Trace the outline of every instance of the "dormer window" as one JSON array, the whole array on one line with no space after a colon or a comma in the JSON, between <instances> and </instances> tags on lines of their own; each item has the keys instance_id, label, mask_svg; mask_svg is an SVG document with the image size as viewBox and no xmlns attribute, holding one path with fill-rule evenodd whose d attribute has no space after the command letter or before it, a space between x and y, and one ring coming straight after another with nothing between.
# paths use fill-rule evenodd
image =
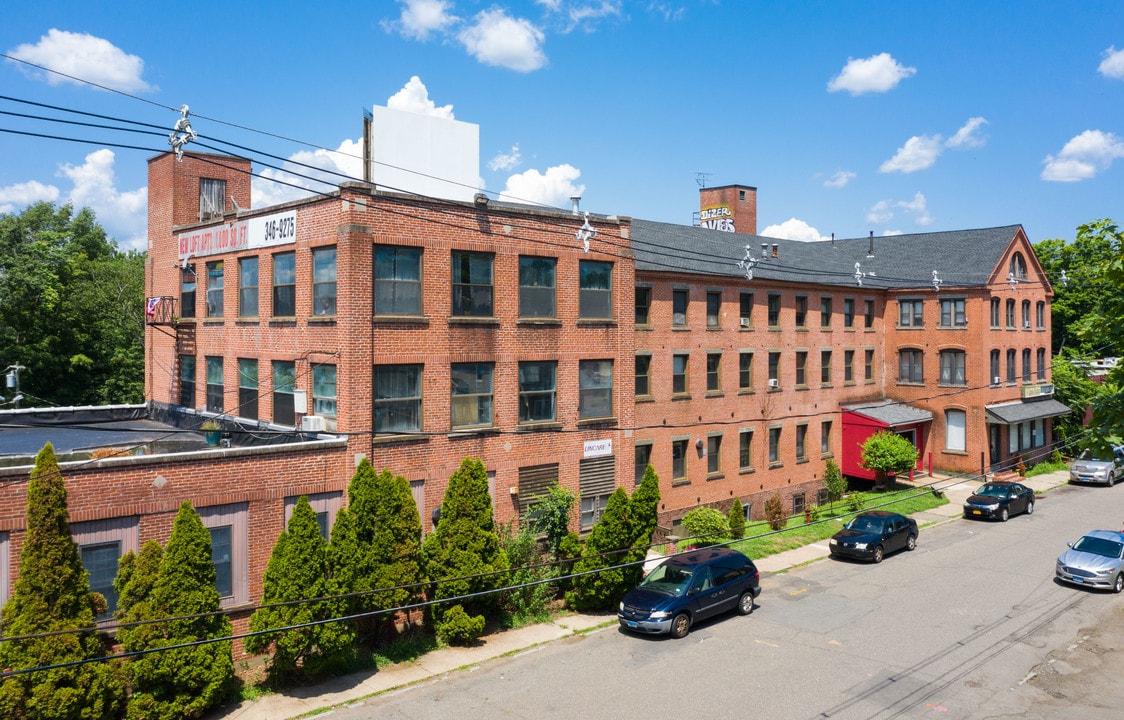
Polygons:
<instances>
[{"instance_id":1,"label":"dormer window","mask_svg":"<svg viewBox=\"0 0 1124 720\"><path fill-rule=\"evenodd\" d=\"M1017 280L1026 280L1027 268L1025 260L1021 254L1022 253L1015 253L1012 257L1010 263L1010 274Z\"/></svg>"}]
</instances>

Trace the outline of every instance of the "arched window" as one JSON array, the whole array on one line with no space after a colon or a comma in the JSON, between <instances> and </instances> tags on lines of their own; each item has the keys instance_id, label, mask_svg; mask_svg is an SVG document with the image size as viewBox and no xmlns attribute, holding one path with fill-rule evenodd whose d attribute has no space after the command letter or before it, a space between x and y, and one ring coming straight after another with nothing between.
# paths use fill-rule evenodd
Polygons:
<instances>
[{"instance_id":1,"label":"arched window","mask_svg":"<svg viewBox=\"0 0 1124 720\"><path fill-rule=\"evenodd\" d=\"M1021 254L1016 252L1012 257L1010 263L1010 272L1013 277L1020 280L1026 279L1027 266L1025 260Z\"/></svg>"},{"instance_id":2,"label":"arched window","mask_svg":"<svg viewBox=\"0 0 1124 720\"><path fill-rule=\"evenodd\" d=\"M991 319L990 323L991 327L996 328L1000 327L1001 323L1001 305L999 297L992 297L990 303L990 309Z\"/></svg>"}]
</instances>

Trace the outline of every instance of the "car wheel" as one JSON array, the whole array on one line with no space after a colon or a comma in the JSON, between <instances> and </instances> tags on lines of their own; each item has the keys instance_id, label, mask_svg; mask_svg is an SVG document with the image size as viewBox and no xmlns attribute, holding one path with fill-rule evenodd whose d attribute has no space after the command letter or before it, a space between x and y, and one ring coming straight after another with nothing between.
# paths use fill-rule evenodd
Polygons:
<instances>
[{"instance_id":1,"label":"car wheel","mask_svg":"<svg viewBox=\"0 0 1124 720\"><path fill-rule=\"evenodd\" d=\"M1000 510L1000 518L999 516L1000 521L1005 522L1009 519L1009 513L1008 508L1005 507Z\"/></svg>"},{"instance_id":2,"label":"car wheel","mask_svg":"<svg viewBox=\"0 0 1124 720\"><path fill-rule=\"evenodd\" d=\"M1027 504L1026 509L1026 514L1033 514L1035 504L1033 500L1029 500Z\"/></svg>"},{"instance_id":3,"label":"car wheel","mask_svg":"<svg viewBox=\"0 0 1124 720\"><path fill-rule=\"evenodd\" d=\"M738 612L742 615L748 615L752 613L754 608L754 597L752 591L747 591L739 597L738 608Z\"/></svg>"},{"instance_id":4,"label":"car wheel","mask_svg":"<svg viewBox=\"0 0 1124 720\"><path fill-rule=\"evenodd\" d=\"M686 637L689 632L690 626L690 617L685 613L680 613L673 618L670 634L675 638L681 638Z\"/></svg>"},{"instance_id":5,"label":"car wheel","mask_svg":"<svg viewBox=\"0 0 1124 720\"><path fill-rule=\"evenodd\" d=\"M1110 472L1107 477L1107 486L1112 487L1115 482L1115 478L1114 473Z\"/></svg>"},{"instance_id":6,"label":"car wheel","mask_svg":"<svg viewBox=\"0 0 1124 720\"><path fill-rule=\"evenodd\" d=\"M880 563L883 559L884 555L884 551L883 547L879 544L874 550L872 559L874 563Z\"/></svg>"},{"instance_id":7,"label":"car wheel","mask_svg":"<svg viewBox=\"0 0 1124 720\"><path fill-rule=\"evenodd\" d=\"M1116 578L1113 588L1113 593L1120 593L1124 588L1124 573L1119 573Z\"/></svg>"},{"instance_id":8,"label":"car wheel","mask_svg":"<svg viewBox=\"0 0 1124 720\"><path fill-rule=\"evenodd\" d=\"M917 537L914 535L910 535L907 540L906 547L907 551L912 551L916 549L917 543Z\"/></svg>"}]
</instances>

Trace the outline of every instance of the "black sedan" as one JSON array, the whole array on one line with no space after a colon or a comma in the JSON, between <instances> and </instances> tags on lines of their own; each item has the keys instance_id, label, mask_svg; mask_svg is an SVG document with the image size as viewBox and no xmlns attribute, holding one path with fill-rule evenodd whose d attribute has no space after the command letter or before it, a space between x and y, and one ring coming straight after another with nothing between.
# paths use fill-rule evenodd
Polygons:
<instances>
[{"instance_id":1,"label":"black sedan","mask_svg":"<svg viewBox=\"0 0 1124 720\"><path fill-rule=\"evenodd\" d=\"M899 514L885 511L872 511L857 515L841 530L831 538L829 544L830 554L834 557L868 560L878 563L882 561L884 555L904 548L911 551L915 549L918 535L917 523L912 519Z\"/></svg>"},{"instance_id":2,"label":"black sedan","mask_svg":"<svg viewBox=\"0 0 1124 720\"><path fill-rule=\"evenodd\" d=\"M1033 490L1026 486L1016 482L991 482L983 485L964 502L964 518L997 519L1004 522L1011 516L1020 513L1033 514L1036 499Z\"/></svg>"}]
</instances>

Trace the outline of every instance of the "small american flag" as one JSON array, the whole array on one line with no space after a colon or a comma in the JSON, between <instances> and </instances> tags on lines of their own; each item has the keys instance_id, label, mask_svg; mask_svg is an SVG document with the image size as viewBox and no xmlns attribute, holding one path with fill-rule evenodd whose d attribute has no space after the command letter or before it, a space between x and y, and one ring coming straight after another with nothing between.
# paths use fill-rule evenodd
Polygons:
<instances>
[{"instance_id":1,"label":"small american flag","mask_svg":"<svg viewBox=\"0 0 1124 720\"><path fill-rule=\"evenodd\" d=\"M161 303L162 298L157 296L148 298L146 305L146 316L154 316L156 311L157 306Z\"/></svg>"}]
</instances>

